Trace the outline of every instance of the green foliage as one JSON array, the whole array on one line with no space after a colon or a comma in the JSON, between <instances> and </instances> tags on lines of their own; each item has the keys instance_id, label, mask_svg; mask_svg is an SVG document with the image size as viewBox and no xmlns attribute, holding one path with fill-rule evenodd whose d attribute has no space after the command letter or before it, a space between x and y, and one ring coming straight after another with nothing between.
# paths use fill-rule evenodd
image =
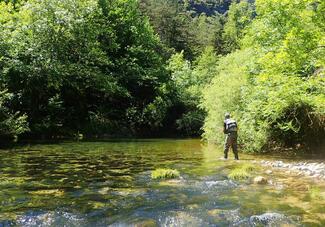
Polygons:
<instances>
[{"instance_id":1,"label":"green foliage","mask_svg":"<svg viewBox=\"0 0 325 227\"><path fill-rule=\"evenodd\" d=\"M240 39L243 37L245 29L251 22L253 20L254 14L254 8L253 4L247 1L242 1L238 2L238 4L235 0L230 6L228 13L228 16L225 25L224 24L223 40L225 43L223 52L231 52L239 48L240 43Z\"/></svg>"},{"instance_id":2,"label":"green foliage","mask_svg":"<svg viewBox=\"0 0 325 227\"><path fill-rule=\"evenodd\" d=\"M307 142L311 142L315 143L319 141L323 133L322 130L324 122L321 120L324 112L318 112L320 109L321 94L316 94L322 90L319 84L315 86L311 86L315 79L322 83L318 78L310 79L306 81L298 77L290 76L279 76L273 75L272 77L268 76L264 78L259 76L260 80L256 81L254 88L259 90L248 94L244 97L250 101L245 103L248 110L255 110L255 112L248 112L242 114L242 128L243 132L251 132L248 134L243 134L243 142L247 144L253 141L251 150L259 150L270 140L275 140L291 146L296 143ZM312 88L315 92L310 93ZM253 125L248 124L253 122Z\"/></svg>"},{"instance_id":3,"label":"green foliage","mask_svg":"<svg viewBox=\"0 0 325 227\"><path fill-rule=\"evenodd\" d=\"M153 179L166 179L177 178L181 175L180 174L177 170L169 169L157 169L153 171L152 170L151 177Z\"/></svg>"},{"instance_id":4,"label":"green foliage","mask_svg":"<svg viewBox=\"0 0 325 227\"><path fill-rule=\"evenodd\" d=\"M86 135L107 130L116 134L121 130L136 133L140 130L151 132L152 126L160 127L165 116L169 103L168 99L160 98L164 95L163 88L168 81L168 75L164 67L163 53L156 51L161 49L160 42L153 32L147 20L141 15L136 1L115 0L110 2L102 1L56 1L43 1L33 0L21 6L18 11L14 11L11 4L1 3L0 25L3 30L0 35L1 45L0 71L1 83L14 95L8 106L14 111L24 110L26 112L32 133L36 135L53 135L68 134L72 135L79 131ZM166 106L158 116L154 109L158 106ZM138 118L130 117L131 113Z\"/></svg>"},{"instance_id":5,"label":"green foliage","mask_svg":"<svg viewBox=\"0 0 325 227\"><path fill-rule=\"evenodd\" d=\"M204 13L197 13L192 11L190 5L194 4L194 2L190 3L174 0L140 0L140 9L149 17L151 25L152 25L155 31L166 46L178 52L184 51L183 52L186 59L193 60L203 52L206 46L213 46L218 52L222 52L222 38L221 36L223 27L222 25L224 19L222 15L218 14L216 10L220 7L225 7L226 3L222 1L217 2L206 8L214 12L211 16ZM210 3L203 3L208 5Z\"/></svg>"},{"instance_id":6,"label":"green foliage","mask_svg":"<svg viewBox=\"0 0 325 227\"><path fill-rule=\"evenodd\" d=\"M247 68L251 63L255 57L252 50L247 49L244 51L238 51L228 55L220 60L215 74L216 75L204 91L204 97L202 107L206 109L207 115L204 126L204 138L221 143L225 140L222 135L224 115L225 112L231 112L234 118L238 118L239 123L239 127L242 127L239 118L239 112L241 109L241 103L245 91L244 87L247 83L247 79L245 77Z\"/></svg>"},{"instance_id":7,"label":"green foliage","mask_svg":"<svg viewBox=\"0 0 325 227\"><path fill-rule=\"evenodd\" d=\"M324 61L325 50L322 46L324 42L325 31L323 26L324 20L324 8L323 3L315 4L311 1L299 1L294 2L289 1L256 1L256 17L244 33L241 50L232 53L220 60L217 73L204 94L204 100L202 105L208 113L205 123L205 138L221 142L220 135L220 129L224 112L231 112L239 122L241 144L246 151L260 151L272 141L291 146L297 143L315 144L320 143L325 134L324 107L325 100Z\"/></svg>"},{"instance_id":8,"label":"green foliage","mask_svg":"<svg viewBox=\"0 0 325 227\"><path fill-rule=\"evenodd\" d=\"M211 1L143 0L139 1L109 0L45 0L13 1L0 1L0 75L2 124L0 132L13 136L26 132L28 123L31 130L30 136L95 135L160 135L162 130L167 134L175 130L184 135L191 136L200 134L204 123L204 138L222 143L222 120L225 112L231 112L238 122L240 130L239 137L242 147L247 151L260 151L273 142L289 145L300 143L318 144L325 135L325 83L324 79L325 61L325 3L311 0L256 0L255 5L249 1L234 1L226 15L222 15L229 5L229 1Z\"/></svg>"},{"instance_id":9,"label":"green foliage","mask_svg":"<svg viewBox=\"0 0 325 227\"><path fill-rule=\"evenodd\" d=\"M0 0L0 5L2 1L3 2L7 4L11 4L13 7L13 9L18 9L21 4L27 1L28 0Z\"/></svg>"},{"instance_id":10,"label":"green foliage","mask_svg":"<svg viewBox=\"0 0 325 227\"><path fill-rule=\"evenodd\" d=\"M12 94L8 93L6 90L2 90L1 92L0 90L0 136L2 139L5 138L14 138L23 133L29 130L28 127L27 120L27 116L18 112L16 112L12 113L8 107L7 108L6 103L10 101L11 98L12 100Z\"/></svg>"},{"instance_id":11,"label":"green foliage","mask_svg":"<svg viewBox=\"0 0 325 227\"><path fill-rule=\"evenodd\" d=\"M222 24L224 19L218 15L210 16L206 16L204 13L199 16L193 18L189 25L188 36L188 44L190 49L194 56L198 57L204 52L207 47L213 47L217 53L223 53L222 41L222 37L221 36L223 28Z\"/></svg>"},{"instance_id":12,"label":"green foliage","mask_svg":"<svg viewBox=\"0 0 325 227\"><path fill-rule=\"evenodd\" d=\"M188 61L184 59L183 53L179 53L172 56L169 62L169 69L172 73L172 79L178 92L178 99L184 107L184 110L182 115L176 122L178 130L186 133L186 135L191 136L196 135L201 133L201 129L205 115L205 112L198 106L202 97L202 89L208 84L215 73L215 68L218 58L214 52L213 48L209 47L196 59L193 65Z\"/></svg>"}]
</instances>

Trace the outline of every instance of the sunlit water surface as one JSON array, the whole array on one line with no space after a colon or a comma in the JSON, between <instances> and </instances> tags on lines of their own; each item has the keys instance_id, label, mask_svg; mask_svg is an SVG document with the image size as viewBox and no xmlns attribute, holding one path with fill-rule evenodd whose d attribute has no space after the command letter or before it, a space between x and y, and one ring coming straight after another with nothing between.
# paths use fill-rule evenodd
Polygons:
<instances>
[{"instance_id":1,"label":"sunlit water surface","mask_svg":"<svg viewBox=\"0 0 325 227\"><path fill-rule=\"evenodd\" d=\"M272 175L266 175L263 168L253 174L265 176L274 183L266 185L256 185L250 180L238 182L229 180L227 176L230 170L241 163L250 162L256 159L272 159L272 157L241 155L240 162L219 160L223 152L215 146L202 144L199 140L160 140L153 140L86 142L68 142L52 145L36 145L0 151L0 226L131 226L325 226L325 183L316 180L305 178L275 170ZM171 168L179 170L182 178L175 180L151 180L150 173L157 168Z\"/></svg>"}]
</instances>

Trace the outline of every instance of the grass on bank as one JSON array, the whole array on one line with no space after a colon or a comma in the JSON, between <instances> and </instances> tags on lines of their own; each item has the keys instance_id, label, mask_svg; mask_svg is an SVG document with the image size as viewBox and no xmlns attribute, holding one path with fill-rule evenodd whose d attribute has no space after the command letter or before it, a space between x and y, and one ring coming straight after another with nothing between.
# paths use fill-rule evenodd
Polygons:
<instances>
[{"instance_id":1,"label":"grass on bank","mask_svg":"<svg viewBox=\"0 0 325 227\"><path fill-rule=\"evenodd\" d=\"M167 169L159 168L161 169L157 169L153 171L152 170L151 177L153 179L167 179L178 178L180 175L179 171L172 169Z\"/></svg>"}]
</instances>

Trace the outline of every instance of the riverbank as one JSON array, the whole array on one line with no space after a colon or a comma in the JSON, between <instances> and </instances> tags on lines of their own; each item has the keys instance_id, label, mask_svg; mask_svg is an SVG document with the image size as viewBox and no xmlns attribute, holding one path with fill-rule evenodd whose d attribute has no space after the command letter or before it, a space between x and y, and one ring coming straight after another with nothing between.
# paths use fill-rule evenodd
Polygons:
<instances>
[{"instance_id":1,"label":"riverbank","mask_svg":"<svg viewBox=\"0 0 325 227\"><path fill-rule=\"evenodd\" d=\"M259 162L262 166L267 167L271 167L276 169L280 169L284 171L288 174L298 174L298 176L305 176L314 178L320 180L324 180L325 182L325 163L323 162L308 161L292 162L274 161L266 160L262 160ZM252 161L256 163L258 161Z\"/></svg>"}]
</instances>

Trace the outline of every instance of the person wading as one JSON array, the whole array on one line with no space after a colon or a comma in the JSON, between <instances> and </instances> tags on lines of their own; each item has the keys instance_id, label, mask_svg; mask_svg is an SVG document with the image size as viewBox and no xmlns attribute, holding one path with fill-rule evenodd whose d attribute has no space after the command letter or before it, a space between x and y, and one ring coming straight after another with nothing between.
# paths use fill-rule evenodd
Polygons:
<instances>
[{"instance_id":1,"label":"person wading","mask_svg":"<svg viewBox=\"0 0 325 227\"><path fill-rule=\"evenodd\" d=\"M223 131L226 136L224 150L224 158L227 159L228 157L228 151L231 146L236 160L239 160L237 146L237 139L238 135L237 134L238 128L237 123L235 120L231 119L231 117L229 113L226 113L225 115L224 126Z\"/></svg>"}]
</instances>

